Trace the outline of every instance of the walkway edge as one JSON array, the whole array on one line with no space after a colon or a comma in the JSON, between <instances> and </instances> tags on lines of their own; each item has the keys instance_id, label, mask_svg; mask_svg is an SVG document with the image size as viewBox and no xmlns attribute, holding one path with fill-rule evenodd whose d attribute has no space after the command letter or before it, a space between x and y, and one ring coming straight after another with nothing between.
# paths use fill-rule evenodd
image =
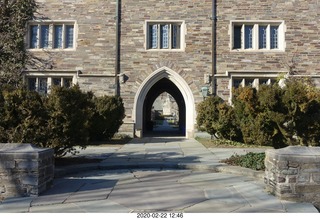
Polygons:
<instances>
[{"instance_id":1,"label":"walkway edge","mask_svg":"<svg viewBox=\"0 0 320 219\"><path fill-rule=\"evenodd\" d=\"M123 164L115 164L93 163L89 164L73 165L65 167L60 167L55 169L55 178L63 177L72 174L95 170L114 170L137 169L150 169L154 168L163 169L181 169L198 170L202 170L216 172L220 172L234 174L251 177L256 179L263 180L265 173L264 171L257 171L247 168L236 166L231 166L224 164L217 164L219 165L211 164L197 164L179 163L175 164L155 163L145 162L147 163Z\"/></svg>"}]
</instances>

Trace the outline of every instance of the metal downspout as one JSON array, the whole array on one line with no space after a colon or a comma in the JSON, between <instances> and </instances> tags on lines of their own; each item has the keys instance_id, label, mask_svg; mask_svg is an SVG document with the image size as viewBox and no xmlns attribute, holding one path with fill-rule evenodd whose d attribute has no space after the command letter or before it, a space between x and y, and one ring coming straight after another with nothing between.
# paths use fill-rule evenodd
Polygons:
<instances>
[{"instance_id":1,"label":"metal downspout","mask_svg":"<svg viewBox=\"0 0 320 219\"><path fill-rule=\"evenodd\" d=\"M116 0L116 17L115 15L116 23L116 34L115 51L115 95L119 96L120 94L120 87L119 78L120 60L119 56L120 52L120 44L119 46L120 39L119 41L120 35L119 29L120 23L120 13L119 15L120 9L120 1L122 0Z\"/></svg>"},{"instance_id":2,"label":"metal downspout","mask_svg":"<svg viewBox=\"0 0 320 219\"><path fill-rule=\"evenodd\" d=\"M216 23L217 19L216 14L216 0L212 0L212 19L211 17L212 23L212 95L215 96L216 94L216 81L215 77L216 73Z\"/></svg>"}]
</instances>

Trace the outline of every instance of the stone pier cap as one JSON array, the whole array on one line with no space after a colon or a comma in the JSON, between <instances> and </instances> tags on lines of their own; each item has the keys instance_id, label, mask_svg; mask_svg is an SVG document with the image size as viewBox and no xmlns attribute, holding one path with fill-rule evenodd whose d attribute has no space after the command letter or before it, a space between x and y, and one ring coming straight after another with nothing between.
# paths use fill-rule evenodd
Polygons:
<instances>
[{"instance_id":1,"label":"stone pier cap","mask_svg":"<svg viewBox=\"0 0 320 219\"><path fill-rule=\"evenodd\" d=\"M48 150L47 148L41 148L36 146L29 143L0 143L0 154L1 152L12 153L26 153L43 152L44 150ZM54 149L50 149L49 150L51 150L53 150Z\"/></svg>"},{"instance_id":2,"label":"stone pier cap","mask_svg":"<svg viewBox=\"0 0 320 219\"><path fill-rule=\"evenodd\" d=\"M320 163L320 147L316 147L298 146L290 146L280 149L267 149L266 152L270 158L273 158L279 160L285 159L287 161L297 161L302 159L305 162L309 161L313 163L317 161L317 159Z\"/></svg>"},{"instance_id":3,"label":"stone pier cap","mask_svg":"<svg viewBox=\"0 0 320 219\"><path fill-rule=\"evenodd\" d=\"M304 157L305 160L305 157L316 158L320 159L320 147L316 147L298 146L289 146L284 148L278 149L268 149L265 151L271 155L272 154L274 154L276 156L285 156L290 155L290 157Z\"/></svg>"}]
</instances>

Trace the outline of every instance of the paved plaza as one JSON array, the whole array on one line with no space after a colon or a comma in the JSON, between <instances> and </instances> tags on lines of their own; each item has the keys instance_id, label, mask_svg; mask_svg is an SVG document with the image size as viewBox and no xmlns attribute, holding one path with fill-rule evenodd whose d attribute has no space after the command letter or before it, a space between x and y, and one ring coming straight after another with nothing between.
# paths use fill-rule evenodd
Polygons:
<instances>
[{"instance_id":1,"label":"paved plaza","mask_svg":"<svg viewBox=\"0 0 320 219\"><path fill-rule=\"evenodd\" d=\"M56 176L52 188L38 197L23 197L6 199L0 205L0 213L20 213L24 212L37 213L126 213L151 212L213 213L318 213L317 209L310 203L299 203L281 200L276 197L265 192L263 178L265 173L238 167L232 167L220 162L223 158L227 158L234 154L244 154L250 151L259 152L263 149L238 149L216 148L208 149L194 139L187 139L180 137L147 137L149 138L135 139L122 146L109 147L103 146L89 146L86 150L82 150L77 156L83 156L93 158L102 158L103 162L72 166L63 168L56 168Z\"/></svg>"}]
</instances>

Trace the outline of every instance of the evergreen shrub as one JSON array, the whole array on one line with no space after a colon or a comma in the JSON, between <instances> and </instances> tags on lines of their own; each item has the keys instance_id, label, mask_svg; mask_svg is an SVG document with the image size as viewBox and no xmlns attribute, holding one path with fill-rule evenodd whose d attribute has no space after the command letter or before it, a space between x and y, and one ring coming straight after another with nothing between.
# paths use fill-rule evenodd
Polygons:
<instances>
[{"instance_id":1,"label":"evergreen shrub","mask_svg":"<svg viewBox=\"0 0 320 219\"><path fill-rule=\"evenodd\" d=\"M241 141L242 137L242 134L237 123L235 119L234 114L233 108L223 101L220 97L215 96L211 96L207 98L197 106L197 123L199 130L205 131L217 138L227 139L228 140Z\"/></svg>"},{"instance_id":2,"label":"evergreen shrub","mask_svg":"<svg viewBox=\"0 0 320 219\"><path fill-rule=\"evenodd\" d=\"M68 153L76 153L75 146L81 146L83 149L90 140L110 139L118 130L122 123L124 116L124 109L121 97L96 97L90 92L86 93L81 91L78 85L68 88L53 86L50 93L46 96L40 95L39 93L21 88L0 87L0 142L15 143L31 143L41 147L48 147L53 148L56 156L63 156Z\"/></svg>"},{"instance_id":3,"label":"evergreen shrub","mask_svg":"<svg viewBox=\"0 0 320 219\"><path fill-rule=\"evenodd\" d=\"M56 156L62 156L66 154L76 152L73 146L78 145L84 148L84 145L88 143L89 139L89 127L94 107L92 102L93 94L91 93L85 93L81 91L78 85L68 88L57 86L52 87L51 91L46 99L45 104L48 112L49 118L47 125L49 132L46 146L54 149Z\"/></svg>"},{"instance_id":4,"label":"evergreen shrub","mask_svg":"<svg viewBox=\"0 0 320 219\"><path fill-rule=\"evenodd\" d=\"M93 100L95 106L93 115L91 120L90 129L90 139L94 141L108 140L111 139L118 130L123 123L123 120L125 116L125 111L122 99L121 97L113 96L104 96L102 97L95 97Z\"/></svg>"},{"instance_id":5,"label":"evergreen shrub","mask_svg":"<svg viewBox=\"0 0 320 219\"><path fill-rule=\"evenodd\" d=\"M2 89L0 97L0 114L1 118L0 127L1 131L0 138L2 142L26 142L35 144L42 147L46 145L46 132L47 134L46 122L48 118L47 112L44 105L41 97L38 93L26 90L22 88L19 88L14 90L8 89Z\"/></svg>"},{"instance_id":6,"label":"evergreen shrub","mask_svg":"<svg viewBox=\"0 0 320 219\"><path fill-rule=\"evenodd\" d=\"M318 146L320 143L320 90L313 85L310 80L303 78L289 77L286 81L285 86L281 88L278 84L270 85L261 85L258 89L251 87L241 87L233 91L232 106L227 105L218 97L209 97L197 106L198 113L197 122L200 130L204 130L220 139L234 140L248 144L271 146L275 148L281 148L290 145Z\"/></svg>"}]
</instances>

